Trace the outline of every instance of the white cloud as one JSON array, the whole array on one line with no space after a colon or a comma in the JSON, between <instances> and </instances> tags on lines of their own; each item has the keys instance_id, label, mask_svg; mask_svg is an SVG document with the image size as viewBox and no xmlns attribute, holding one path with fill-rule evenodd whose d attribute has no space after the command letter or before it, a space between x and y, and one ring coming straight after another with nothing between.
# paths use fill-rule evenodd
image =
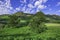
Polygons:
<instances>
[{"instance_id":1,"label":"white cloud","mask_svg":"<svg viewBox=\"0 0 60 40\"><path fill-rule=\"evenodd\" d=\"M31 4L28 4L28 7L33 8L35 7Z\"/></svg>"},{"instance_id":2,"label":"white cloud","mask_svg":"<svg viewBox=\"0 0 60 40\"><path fill-rule=\"evenodd\" d=\"M56 5L56 6L60 6L60 2L59 1Z\"/></svg>"},{"instance_id":3,"label":"white cloud","mask_svg":"<svg viewBox=\"0 0 60 40\"><path fill-rule=\"evenodd\" d=\"M42 3L45 3L49 0L39 0L37 1L33 0L35 1L34 5L34 7L31 3L27 6L31 8L37 8L36 11L40 11L40 9L45 9L47 6L43 4L42 6ZM33 10L34 10L35 9L33 9Z\"/></svg>"},{"instance_id":4,"label":"white cloud","mask_svg":"<svg viewBox=\"0 0 60 40\"><path fill-rule=\"evenodd\" d=\"M19 6L18 8L16 8L17 11L21 11L20 10Z\"/></svg>"},{"instance_id":5,"label":"white cloud","mask_svg":"<svg viewBox=\"0 0 60 40\"><path fill-rule=\"evenodd\" d=\"M43 4L42 6L42 3L45 3L49 0L39 0L37 1L36 1L34 5L36 6L34 7L39 8L36 10L41 9L45 9L47 6Z\"/></svg>"},{"instance_id":6,"label":"white cloud","mask_svg":"<svg viewBox=\"0 0 60 40\"><path fill-rule=\"evenodd\" d=\"M35 6L37 6L41 4L43 2L41 1L36 1L35 4Z\"/></svg>"},{"instance_id":7,"label":"white cloud","mask_svg":"<svg viewBox=\"0 0 60 40\"><path fill-rule=\"evenodd\" d=\"M43 5L39 5L38 7L39 9L43 9L47 7L48 6Z\"/></svg>"},{"instance_id":8,"label":"white cloud","mask_svg":"<svg viewBox=\"0 0 60 40\"><path fill-rule=\"evenodd\" d=\"M8 8L11 6L10 1L11 0L5 0L6 2L4 5Z\"/></svg>"},{"instance_id":9,"label":"white cloud","mask_svg":"<svg viewBox=\"0 0 60 40\"><path fill-rule=\"evenodd\" d=\"M25 13L30 13L31 12L31 13L34 12L34 11L37 12L37 11L40 11L40 9L43 9L46 8L48 6L42 5L42 3L46 3L48 0L29 0L29 3L27 2L27 0L20 0L21 3L24 3L22 5L24 4L24 7L21 8L19 8L20 7L16 8L17 11L19 11L19 10L25 12ZM34 8L36 8L36 11L35 10ZM26 3L28 3L27 5ZM26 6L28 6L27 8ZM19 9L22 9L22 10ZM35 4L33 5L33 4ZM29 8L28 7L29 7Z\"/></svg>"},{"instance_id":10,"label":"white cloud","mask_svg":"<svg viewBox=\"0 0 60 40\"><path fill-rule=\"evenodd\" d=\"M17 7L17 8L13 10L13 7L11 5L10 0L4 0L4 2L0 1L0 14L9 14L11 11L12 9L14 14L15 12L19 11L28 12L30 13L32 9L32 13L33 12L35 11L33 8L36 8L36 11L38 11L40 10L38 9L43 9L47 7L47 6L43 4L42 6L42 3L45 3L49 0L30 0L29 3L26 1L28 0L21 0L19 1L23 3L21 5L25 4L24 5L24 7L19 8L21 7ZM28 6L30 8L25 7ZM26 4L27 2L28 4Z\"/></svg>"},{"instance_id":11,"label":"white cloud","mask_svg":"<svg viewBox=\"0 0 60 40\"><path fill-rule=\"evenodd\" d=\"M45 3L49 0L39 0L40 3Z\"/></svg>"},{"instance_id":12,"label":"white cloud","mask_svg":"<svg viewBox=\"0 0 60 40\"><path fill-rule=\"evenodd\" d=\"M9 14L10 12L13 8L12 6L11 8L11 5L10 0L5 0L3 1L4 2L0 1L0 14Z\"/></svg>"},{"instance_id":13,"label":"white cloud","mask_svg":"<svg viewBox=\"0 0 60 40\"><path fill-rule=\"evenodd\" d=\"M12 7L8 7L12 10L14 8Z\"/></svg>"},{"instance_id":14,"label":"white cloud","mask_svg":"<svg viewBox=\"0 0 60 40\"><path fill-rule=\"evenodd\" d=\"M35 10L31 10L33 11L30 11L30 13L36 13Z\"/></svg>"},{"instance_id":15,"label":"white cloud","mask_svg":"<svg viewBox=\"0 0 60 40\"><path fill-rule=\"evenodd\" d=\"M24 13L30 13L30 12L29 8L25 10Z\"/></svg>"},{"instance_id":16,"label":"white cloud","mask_svg":"<svg viewBox=\"0 0 60 40\"><path fill-rule=\"evenodd\" d=\"M30 13L30 12L32 13L32 12L34 12L34 11L37 12L37 11L40 11L40 9L45 9L47 6L43 4L42 6L42 3L46 3L48 0L29 0L29 3L27 2L27 0L20 0L20 3L22 3L22 5L24 5L22 8L18 7L15 10L18 11L20 10L21 11L25 12L25 13ZM36 8L36 11L35 10L34 8ZM28 3L27 5L26 3ZM27 6L29 6L27 7ZM30 7L28 8L28 7ZM31 11L31 10L33 10ZM21 10L22 9L22 10Z\"/></svg>"},{"instance_id":17,"label":"white cloud","mask_svg":"<svg viewBox=\"0 0 60 40\"><path fill-rule=\"evenodd\" d=\"M22 11L25 11L26 9L26 7L24 7L23 6Z\"/></svg>"},{"instance_id":18,"label":"white cloud","mask_svg":"<svg viewBox=\"0 0 60 40\"><path fill-rule=\"evenodd\" d=\"M21 3L26 3L26 0L20 0Z\"/></svg>"}]
</instances>

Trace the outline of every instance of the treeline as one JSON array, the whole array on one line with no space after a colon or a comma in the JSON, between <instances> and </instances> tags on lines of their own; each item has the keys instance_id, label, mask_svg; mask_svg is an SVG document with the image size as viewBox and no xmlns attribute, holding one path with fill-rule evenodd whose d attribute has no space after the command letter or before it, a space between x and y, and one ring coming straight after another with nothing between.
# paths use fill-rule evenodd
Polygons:
<instances>
[{"instance_id":1,"label":"treeline","mask_svg":"<svg viewBox=\"0 0 60 40\"><path fill-rule=\"evenodd\" d=\"M58 15L46 15L46 19L47 21L45 22L50 23L60 23L60 16Z\"/></svg>"},{"instance_id":2,"label":"treeline","mask_svg":"<svg viewBox=\"0 0 60 40\"><path fill-rule=\"evenodd\" d=\"M37 30L34 32L39 33L40 33L46 30L47 29L44 24L44 23L46 20L46 18L43 12L37 12L37 13L33 15L32 14L28 14L24 13L26 14L18 12L12 15L6 16L8 15L4 15L4 18L2 15L1 19L2 17L1 22L3 23L0 23L1 27L0 25L0 29L7 28L18 28L26 26L30 26L33 32L35 30ZM6 19L4 20L6 23L4 25L3 22L4 24L3 19ZM34 30L33 30L33 29L34 29Z\"/></svg>"},{"instance_id":3,"label":"treeline","mask_svg":"<svg viewBox=\"0 0 60 40\"><path fill-rule=\"evenodd\" d=\"M10 15L6 14L2 15L0 15L0 28L9 27L17 27L17 28L25 26L30 25L31 21L32 19L33 21L32 22L36 21L37 22L41 23L42 22L44 21L46 23L60 23L60 16L56 15L46 15L42 12L37 12L36 14L32 14L20 12L17 12L17 13ZM35 27L34 23L32 23L34 25ZM39 17L40 17L40 18L39 19ZM41 22L39 22L39 21L40 21ZM37 24L38 26L38 23Z\"/></svg>"}]
</instances>

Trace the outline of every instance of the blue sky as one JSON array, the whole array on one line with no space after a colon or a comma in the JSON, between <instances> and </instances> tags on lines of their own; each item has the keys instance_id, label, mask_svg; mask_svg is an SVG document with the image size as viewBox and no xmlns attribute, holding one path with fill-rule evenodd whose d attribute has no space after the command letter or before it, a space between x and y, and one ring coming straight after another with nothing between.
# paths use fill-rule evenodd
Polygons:
<instances>
[{"instance_id":1,"label":"blue sky","mask_svg":"<svg viewBox=\"0 0 60 40\"><path fill-rule=\"evenodd\" d=\"M60 0L0 0L0 14L11 14L16 12L21 11L25 13L35 13L39 11L42 11L46 14L55 14L60 15Z\"/></svg>"}]
</instances>

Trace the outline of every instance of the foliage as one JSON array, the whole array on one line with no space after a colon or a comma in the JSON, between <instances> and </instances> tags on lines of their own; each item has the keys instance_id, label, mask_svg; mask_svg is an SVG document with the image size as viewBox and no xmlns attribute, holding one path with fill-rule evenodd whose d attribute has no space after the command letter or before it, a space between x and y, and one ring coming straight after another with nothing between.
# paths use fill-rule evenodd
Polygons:
<instances>
[{"instance_id":1,"label":"foliage","mask_svg":"<svg viewBox=\"0 0 60 40\"><path fill-rule=\"evenodd\" d=\"M60 16L58 15L45 15L46 17L46 23L60 23Z\"/></svg>"},{"instance_id":2,"label":"foliage","mask_svg":"<svg viewBox=\"0 0 60 40\"><path fill-rule=\"evenodd\" d=\"M9 24L10 28L12 26L13 27L17 25L19 23L20 19L17 19L19 18L15 15L13 15L9 16L8 26Z\"/></svg>"},{"instance_id":3,"label":"foliage","mask_svg":"<svg viewBox=\"0 0 60 40\"><path fill-rule=\"evenodd\" d=\"M45 17L43 13L41 12L37 12L39 13L35 14L35 16L34 16L29 24L29 25L33 31L37 32L35 33L40 33L46 30L47 29L44 25Z\"/></svg>"}]
</instances>

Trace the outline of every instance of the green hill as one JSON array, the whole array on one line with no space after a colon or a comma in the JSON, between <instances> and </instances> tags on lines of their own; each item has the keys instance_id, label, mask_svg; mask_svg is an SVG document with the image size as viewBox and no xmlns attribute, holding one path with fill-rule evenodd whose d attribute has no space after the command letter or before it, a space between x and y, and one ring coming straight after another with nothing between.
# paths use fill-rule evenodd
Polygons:
<instances>
[{"instance_id":1,"label":"green hill","mask_svg":"<svg viewBox=\"0 0 60 40\"><path fill-rule=\"evenodd\" d=\"M17 12L17 13L9 15L8 14L4 15L6 14L2 15L0 15L0 40L60 40L60 16L56 15L46 15L42 12L37 12L36 14L32 14L20 12Z\"/></svg>"}]
</instances>

